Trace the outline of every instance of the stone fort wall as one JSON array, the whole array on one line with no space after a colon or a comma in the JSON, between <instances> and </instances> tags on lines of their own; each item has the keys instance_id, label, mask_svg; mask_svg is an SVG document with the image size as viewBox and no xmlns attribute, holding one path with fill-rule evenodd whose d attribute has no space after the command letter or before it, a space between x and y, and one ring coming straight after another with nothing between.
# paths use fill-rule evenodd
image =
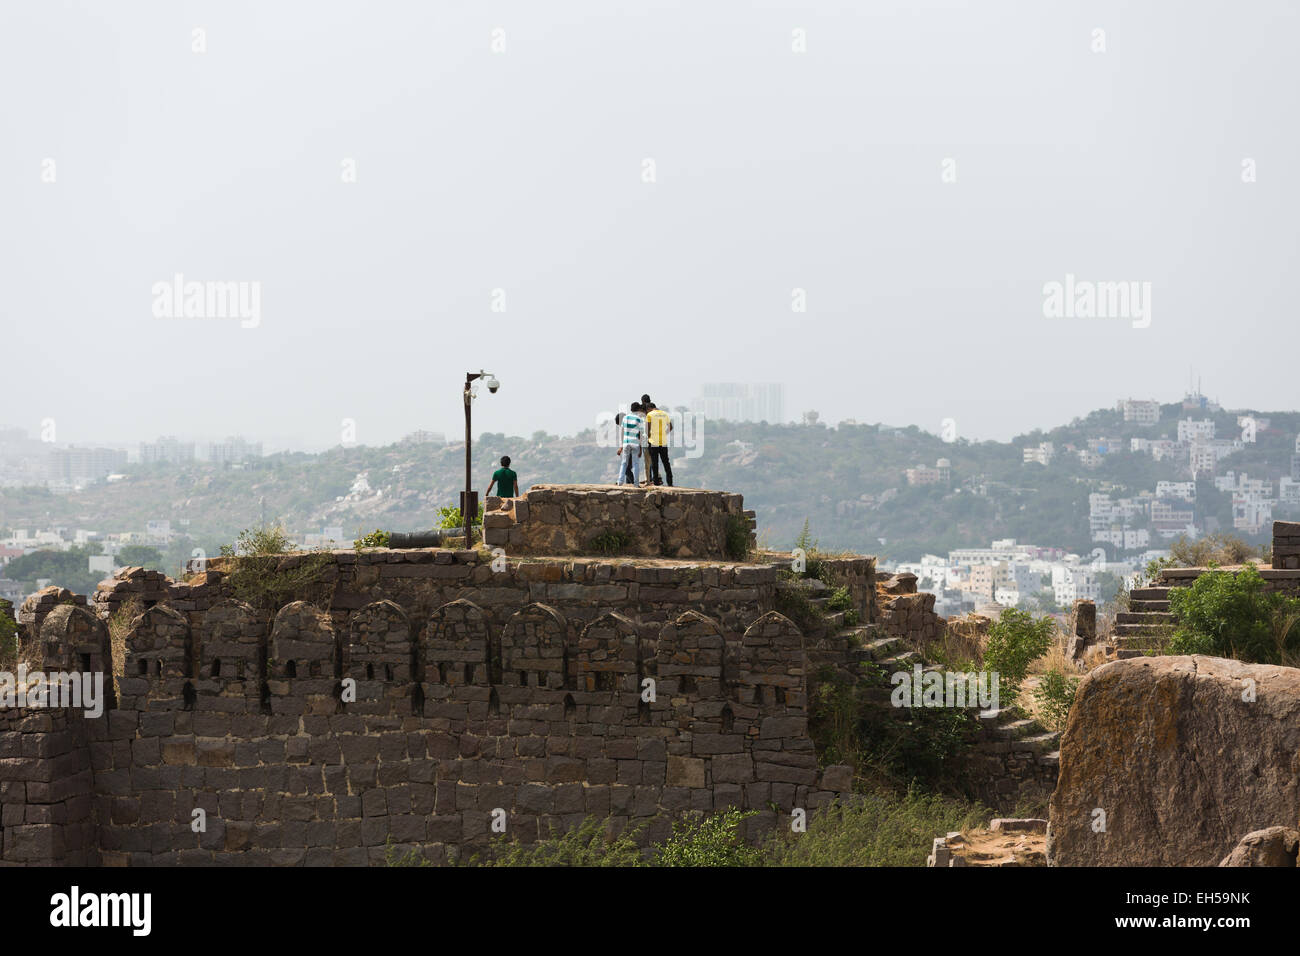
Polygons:
<instances>
[{"instance_id":1,"label":"stone fort wall","mask_svg":"<svg viewBox=\"0 0 1300 956\"><path fill-rule=\"evenodd\" d=\"M104 585L89 610L69 594L61 604L38 598L21 615L26 633L39 636L46 666L111 671L106 616L133 596L138 602L112 707L98 720L72 710L0 710L0 862L7 864L370 864L382 862L390 845L443 863L487 844L495 814L525 840L595 814L618 826L644 821L643 842L665 839L675 815L734 806L757 809L750 835L786 822L795 807L814 811L851 786L847 767L819 769L808 731L808 658L836 653L817 647L773 608L777 568L759 565L549 559L497 562L472 550L375 551L286 557L279 570L316 560L325 598L260 610L240 600L220 562L183 584L137 568ZM875 585L870 558L843 561L857 603L870 615Z\"/></svg>"}]
</instances>

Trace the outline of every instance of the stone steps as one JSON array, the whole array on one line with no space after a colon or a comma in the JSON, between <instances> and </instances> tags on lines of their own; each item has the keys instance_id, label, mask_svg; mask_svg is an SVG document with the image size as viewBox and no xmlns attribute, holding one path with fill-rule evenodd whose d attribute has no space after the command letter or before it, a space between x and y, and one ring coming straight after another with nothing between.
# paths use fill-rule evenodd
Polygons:
<instances>
[{"instance_id":1,"label":"stone steps","mask_svg":"<svg viewBox=\"0 0 1300 956\"><path fill-rule=\"evenodd\" d=\"M1125 636L1121 635L1113 638L1111 644L1119 651L1132 651L1140 653L1151 651L1162 653L1168 644L1171 635L1139 635Z\"/></svg>"},{"instance_id":2,"label":"stone steps","mask_svg":"<svg viewBox=\"0 0 1300 956\"><path fill-rule=\"evenodd\" d=\"M1134 589L1129 592L1130 601L1167 601L1171 587L1165 586L1157 586Z\"/></svg>"},{"instance_id":3,"label":"stone steps","mask_svg":"<svg viewBox=\"0 0 1300 956\"><path fill-rule=\"evenodd\" d=\"M1050 731L1031 736L1021 738L1014 743L1013 749L1017 751L1028 750L1040 755L1055 751L1059 753L1059 743L1062 735L1060 731Z\"/></svg>"},{"instance_id":4,"label":"stone steps","mask_svg":"<svg viewBox=\"0 0 1300 956\"><path fill-rule=\"evenodd\" d=\"M1143 611L1137 612L1130 611L1116 613L1116 625L1126 624L1143 625L1160 625L1174 622L1172 616L1168 611Z\"/></svg>"},{"instance_id":5,"label":"stone steps","mask_svg":"<svg viewBox=\"0 0 1300 956\"><path fill-rule=\"evenodd\" d=\"M1035 719L1023 718L1006 723L998 724L991 728L991 734L997 739L1012 740L1025 737L1039 727Z\"/></svg>"},{"instance_id":6,"label":"stone steps","mask_svg":"<svg viewBox=\"0 0 1300 956\"><path fill-rule=\"evenodd\" d=\"M868 651L872 660L882 661L891 656L904 642L901 638L886 636L870 642L864 645L864 649Z\"/></svg>"},{"instance_id":7,"label":"stone steps","mask_svg":"<svg viewBox=\"0 0 1300 956\"><path fill-rule=\"evenodd\" d=\"M1131 612L1168 612L1170 609L1170 600L1134 600L1130 599L1129 608Z\"/></svg>"},{"instance_id":8,"label":"stone steps","mask_svg":"<svg viewBox=\"0 0 1300 956\"><path fill-rule=\"evenodd\" d=\"M921 656L915 651L909 649L893 656L882 659L877 662L883 666L901 670L909 670L917 663L923 663Z\"/></svg>"},{"instance_id":9,"label":"stone steps","mask_svg":"<svg viewBox=\"0 0 1300 956\"><path fill-rule=\"evenodd\" d=\"M1173 622L1169 621L1162 624L1116 624L1114 633L1115 637L1141 636L1167 636L1173 632Z\"/></svg>"}]
</instances>

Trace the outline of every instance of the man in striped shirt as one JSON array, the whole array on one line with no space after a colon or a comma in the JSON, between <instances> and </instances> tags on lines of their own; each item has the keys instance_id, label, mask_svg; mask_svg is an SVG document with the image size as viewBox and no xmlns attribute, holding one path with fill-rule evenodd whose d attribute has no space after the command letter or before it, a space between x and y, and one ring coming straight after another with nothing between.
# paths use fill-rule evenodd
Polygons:
<instances>
[{"instance_id":1,"label":"man in striped shirt","mask_svg":"<svg viewBox=\"0 0 1300 956\"><path fill-rule=\"evenodd\" d=\"M622 444L620 450L621 457L618 484L630 483L635 487L638 482L644 437L643 430L642 408L640 402L634 402L631 406L631 411L623 416L622 425Z\"/></svg>"}]
</instances>

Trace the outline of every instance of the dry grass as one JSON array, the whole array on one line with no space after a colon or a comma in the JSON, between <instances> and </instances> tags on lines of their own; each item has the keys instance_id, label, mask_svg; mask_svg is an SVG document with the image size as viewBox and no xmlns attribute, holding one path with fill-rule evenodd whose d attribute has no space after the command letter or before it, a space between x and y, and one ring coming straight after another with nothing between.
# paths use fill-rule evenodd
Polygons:
<instances>
[{"instance_id":1,"label":"dry grass","mask_svg":"<svg viewBox=\"0 0 1300 956\"><path fill-rule=\"evenodd\" d=\"M1214 533L1193 541L1184 536L1175 539L1170 546L1170 553L1175 565L1185 567L1206 567L1212 564L1223 566L1240 565L1249 560L1261 561L1266 552L1233 535L1224 533Z\"/></svg>"},{"instance_id":2,"label":"dry grass","mask_svg":"<svg viewBox=\"0 0 1300 956\"><path fill-rule=\"evenodd\" d=\"M1052 644L1044 655L1030 663L1028 670L1030 674L1042 675L1053 669L1069 675L1077 670L1076 664L1067 657L1068 635L1058 631Z\"/></svg>"},{"instance_id":3,"label":"dry grass","mask_svg":"<svg viewBox=\"0 0 1300 956\"><path fill-rule=\"evenodd\" d=\"M1083 669L1086 673L1108 662L1106 648L1100 644L1094 644L1085 649L1082 661Z\"/></svg>"},{"instance_id":4,"label":"dry grass","mask_svg":"<svg viewBox=\"0 0 1300 956\"><path fill-rule=\"evenodd\" d=\"M0 646L0 671L14 673L24 665L29 672L40 670L44 665L39 640L23 642L18 634L14 634L12 640L5 646Z\"/></svg>"},{"instance_id":5,"label":"dry grass","mask_svg":"<svg viewBox=\"0 0 1300 956\"><path fill-rule=\"evenodd\" d=\"M133 623L144 610L142 603L137 596L133 595L119 605L108 619L107 624L110 639L112 676L115 694L120 697L119 679L125 672L126 637Z\"/></svg>"}]
</instances>

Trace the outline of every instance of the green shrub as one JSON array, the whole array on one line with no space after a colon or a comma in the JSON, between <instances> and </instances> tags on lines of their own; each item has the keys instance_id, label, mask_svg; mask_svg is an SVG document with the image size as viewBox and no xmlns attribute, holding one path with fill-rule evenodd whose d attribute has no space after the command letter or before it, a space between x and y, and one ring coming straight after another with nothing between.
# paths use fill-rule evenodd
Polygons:
<instances>
[{"instance_id":1,"label":"green shrub","mask_svg":"<svg viewBox=\"0 0 1300 956\"><path fill-rule=\"evenodd\" d=\"M1055 622L1047 616L1036 622L1029 613L1009 608L1002 612L999 621L990 626L983 658L985 670L999 674L999 695L1002 706L1014 706L1019 692L1019 686L1026 676L1029 664L1045 654L1052 644L1056 629Z\"/></svg>"},{"instance_id":2,"label":"green shrub","mask_svg":"<svg viewBox=\"0 0 1300 956\"><path fill-rule=\"evenodd\" d=\"M731 514L727 516L725 535L725 553L730 560L737 561L742 561L746 559L750 550L750 539L748 522L740 515Z\"/></svg>"},{"instance_id":3,"label":"green shrub","mask_svg":"<svg viewBox=\"0 0 1300 956\"><path fill-rule=\"evenodd\" d=\"M881 666L864 662L862 679L851 681L827 667L818 672L810 699L809 731L821 766L848 763L859 777L874 777L901 786L915 783L933 789L958 790L963 782L957 769L961 755L970 749L977 722L971 711L960 708L936 707L894 708L889 702L890 679Z\"/></svg>"},{"instance_id":4,"label":"green shrub","mask_svg":"<svg viewBox=\"0 0 1300 956\"><path fill-rule=\"evenodd\" d=\"M431 862L420 854L418 850L413 848L404 853L400 852L389 836L385 851L385 865L389 867L427 867L432 866Z\"/></svg>"},{"instance_id":5,"label":"green shrub","mask_svg":"<svg viewBox=\"0 0 1300 956\"><path fill-rule=\"evenodd\" d=\"M850 802L833 804L811 816L806 834L778 832L764 847L766 866L848 866L861 867L884 866L924 866L935 837L957 830L986 825L993 812L979 804L910 789L902 795L885 792L854 797Z\"/></svg>"},{"instance_id":6,"label":"green shrub","mask_svg":"<svg viewBox=\"0 0 1300 956\"><path fill-rule=\"evenodd\" d=\"M828 584L826 570L824 563L816 557L818 550L818 539L812 538L809 528L809 522L806 518L802 530L795 543L795 548L803 550L805 557L805 567L801 577L818 579Z\"/></svg>"},{"instance_id":7,"label":"green shrub","mask_svg":"<svg viewBox=\"0 0 1300 956\"><path fill-rule=\"evenodd\" d=\"M464 529L464 518L458 505L438 508L438 522L435 527L439 529ZM471 522L471 527L482 525L484 510L484 504L480 502L476 518Z\"/></svg>"},{"instance_id":8,"label":"green shrub","mask_svg":"<svg viewBox=\"0 0 1300 956\"><path fill-rule=\"evenodd\" d=\"M12 617L12 603L5 599L0 599L0 671L15 671L21 656L21 648L16 620Z\"/></svg>"},{"instance_id":9,"label":"green shrub","mask_svg":"<svg viewBox=\"0 0 1300 956\"><path fill-rule=\"evenodd\" d=\"M839 586L834 588L828 600L827 607L831 612L844 611L846 612L854 609L854 603L851 594L846 586Z\"/></svg>"},{"instance_id":10,"label":"green shrub","mask_svg":"<svg viewBox=\"0 0 1300 956\"><path fill-rule=\"evenodd\" d=\"M641 851L634 840L646 824L634 825L616 836L609 835L607 819L590 815L577 826L558 834L552 829L548 837L529 843L503 837L493 842L487 855L475 854L469 861L474 865L497 867L575 867L646 866Z\"/></svg>"},{"instance_id":11,"label":"green shrub","mask_svg":"<svg viewBox=\"0 0 1300 956\"><path fill-rule=\"evenodd\" d=\"M762 865L763 853L761 849L745 844L739 831L742 822L756 812L728 808L697 821L681 820L675 822L671 838L666 843L656 846L654 865L669 867L733 867Z\"/></svg>"},{"instance_id":12,"label":"green shrub","mask_svg":"<svg viewBox=\"0 0 1300 956\"><path fill-rule=\"evenodd\" d=\"M277 524L244 530L240 532L234 545L222 545L221 554L228 557L237 556L245 556L260 557L285 554L289 551L290 540L286 530L282 524Z\"/></svg>"},{"instance_id":13,"label":"green shrub","mask_svg":"<svg viewBox=\"0 0 1300 956\"><path fill-rule=\"evenodd\" d=\"M607 530L592 538L588 543L588 549L592 552L609 556L621 554L627 549L631 542L630 536L624 532L615 530Z\"/></svg>"},{"instance_id":14,"label":"green shrub","mask_svg":"<svg viewBox=\"0 0 1300 956\"><path fill-rule=\"evenodd\" d=\"M375 531L361 536L354 541L354 548L358 550L365 548L388 548L392 537L389 532L377 529Z\"/></svg>"},{"instance_id":15,"label":"green shrub","mask_svg":"<svg viewBox=\"0 0 1300 956\"><path fill-rule=\"evenodd\" d=\"M329 595L330 587L323 577L325 570L333 564L329 553L321 552L289 556L288 551L290 543L287 533L281 524L240 531L234 546L222 545L220 554L231 560L222 570L226 571L232 592L237 599L262 610L274 610L291 601L302 600L317 604Z\"/></svg>"},{"instance_id":16,"label":"green shrub","mask_svg":"<svg viewBox=\"0 0 1300 956\"><path fill-rule=\"evenodd\" d=\"M1178 625L1167 650L1174 654L1204 654L1256 663L1287 664L1294 662L1300 646L1300 600L1264 590L1266 582L1252 563L1235 573L1213 570L1200 575L1189 588L1175 588L1170 593L1170 609Z\"/></svg>"},{"instance_id":17,"label":"green shrub","mask_svg":"<svg viewBox=\"0 0 1300 956\"><path fill-rule=\"evenodd\" d=\"M820 627L824 621L824 615L820 606L813 604L807 590L799 584L801 576L788 570L781 570L778 574L778 580L784 583L776 588L774 596L774 608L793 622L804 632Z\"/></svg>"},{"instance_id":18,"label":"green shrub","mask_svg":"<svg viewBox=\"0 0 1300 956\"><path fill-rule=\"evenodd\" d=\"M1063 729L1078 688L1080 681L1078 677L1067 676L1064 672L1054 668L1046 671L1033 694L1038 705L1038 716L1040 721L1051 730Z\"/></svg>"}]
</instances>

